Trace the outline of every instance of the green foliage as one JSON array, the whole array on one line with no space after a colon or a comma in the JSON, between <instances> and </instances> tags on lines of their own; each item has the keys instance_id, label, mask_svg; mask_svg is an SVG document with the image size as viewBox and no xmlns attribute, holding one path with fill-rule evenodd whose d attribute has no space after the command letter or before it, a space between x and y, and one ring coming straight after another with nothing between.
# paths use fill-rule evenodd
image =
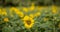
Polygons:
<instances>
[{"instance_id":1,"label":"green foliage","mask_svg":"<svg viewBox=\"0 0 60 32\"><path fill-rule=\"evenodd\" d=\"M13 13L14 17L12 17L9 15L9 11L7 7L7 10L8 16L2 16L1 14L0 19L0 30L3 32L60 32L58 31L60 28L58 27L59 21L60 23L60 18L59 14L60 14L59 12L55 14L52 14L51 10L51 6L47 8L43 8L40 12L41 12L41 15L38 17L34 18L35 22L34 20L35 23L32 28L28 29L27 30L24 26L24 24L20 17L14 13L14 15ZM5 18L8 17L9 18L9 22L5 23L3 20L3 18ZM48 18L48 20L44 21L44 18ZM58 9L57 11L59 11ZM37 11L37 10L36 9L36 11ZM35 13L36 13L36 12L35 11ZM56 17L56 18L55 19L55 17Z\"/></svg>"}]
</instances>

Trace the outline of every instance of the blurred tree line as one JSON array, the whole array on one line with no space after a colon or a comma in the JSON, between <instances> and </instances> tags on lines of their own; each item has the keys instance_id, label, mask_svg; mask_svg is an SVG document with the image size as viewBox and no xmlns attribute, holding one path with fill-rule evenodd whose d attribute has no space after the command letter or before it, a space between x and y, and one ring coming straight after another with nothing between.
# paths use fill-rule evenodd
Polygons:
<instances>
[{"instance_id":1,"label":"blurred tree line","mask_svg":"<svg viewBox=\"0 0 60 32\"><path fill-rule=\"evenodd\" d=\"M0 5L7 6L9 5L14 6L18 6L19 4L25 6L23 5L30 4L33 2L35 3L35 5L43 6L46 5L46 6L53 5L53 4L56 5L60 5L60 0L0 0Z\"/></svg>"}]
</instances>

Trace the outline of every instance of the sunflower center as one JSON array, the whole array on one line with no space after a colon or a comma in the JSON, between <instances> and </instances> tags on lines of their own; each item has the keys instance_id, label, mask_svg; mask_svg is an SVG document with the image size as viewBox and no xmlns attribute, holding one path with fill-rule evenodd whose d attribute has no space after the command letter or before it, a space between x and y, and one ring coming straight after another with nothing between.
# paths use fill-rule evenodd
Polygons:
<instances>
[{"instance_id":1,"label":"sunflower center","mask_svg":"<svg viewBox=\"0 0 60 32\"><path fill-rule=\"evenodd\" d=\"M25 22L29 25L32 23L30 22L32 21L28 20Z\"/></svg>"}]
</instances>

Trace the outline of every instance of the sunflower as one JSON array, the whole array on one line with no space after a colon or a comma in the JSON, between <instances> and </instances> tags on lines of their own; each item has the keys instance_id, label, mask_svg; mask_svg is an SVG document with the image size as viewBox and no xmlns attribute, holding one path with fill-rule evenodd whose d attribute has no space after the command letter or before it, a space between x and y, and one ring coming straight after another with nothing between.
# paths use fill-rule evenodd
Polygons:
<instances>
[{"instance_id":1,"label":"sunflower","mask_svg":"<svg viewBox=\"0 0 60 32\"><path fill-rule=\"evenodd\" d=\"M24 7L23 6L23 11L26 12L28 12L28 8Z\"/></svg>"},{"instance_id":2,"label":"sunflower","mask_svg":"<svg viewBox=\"0 0 60 32\"><path fill-rule=\"evenodd\" d=\"M8 22L10 20L8 18L4 18L4 22Z\"/></svg>"},{"instance_id":3,"label":"sunflower","mask_svg":"<svg viewBox=\"0 0 60 32\"><path fill-rule=\"evenodd\" d=\"M21 11L18 15L21 17L24 17L24 13L22 12Z\"/></svg>"},{"instance_id":4,"label":"sunflower","mask_svg":"<svg viewBox=\"0 0 60 32\"><path fill-rule=\"evenodd\" d=\"M19 16L22 17L24 16L24 13L18 10L14 12Z\"/></svg>"},{"instance_id":5,"label":"sunflower","mask_svg":"<svg viewBox=\"0 0 60 32\"><path fill-rule=\"evenodd\" d=\"M23 20L24 20L24 26L29 29L30 28L33 26L34 22L34 20L28 16L25 16Z\"/></svg>"},{"instance_id":6,"label":"sunflower","mask_svg":"<svg viewBox=\"0 0 60 32\"><path fill-rule=\"evenodd\" d=\"M7 12L6 11L2 11L2 15L7 15Z\"/></svg>"},{"instance_id":7,"label":"sunflower","mask_svg":"<svg viewBox=\"0 0 60 32\"><path fill-rule=\"evenodd\" d=\"M11 7L10 9L10 13L11 17L13 14L12 13L17 11L18 9L15 7Z\"/></svg>"},{"instance_id":8,"label":"sunflower","mask_svg":"<svg viewBox=\"0 0 60 32\"><path fill-rule=\"evenodd\" d=\"M34 15L32 14L28 15L32 18L34 18Z\"/></svg>"},{"instance_id":9,"label":"sunflower","mask_svg":"<svg viewBox=\"0 0 60 32\"><path fill-rule=\"evenodd\" d=\"M16 10L15 13L21 17L25 16L24 15L24 13L19 10Z\"/></svg>"},{"instance_id":10,"label":"sunflower","mask_svg":"<svg viewBox=\"0 0 60 32\"><path fill-rule=\"evenodd\" d=\"M15 7L11 7L10 9L11 13L12 11L16 12L20 12L18 11L20 10Z\"/></svg>"},{"instance_id":11,"label":"sunflower","mask_svg":"<svg viewBox=\"0 0 60 32\"><path fill-rule=\"evenodd\" d=\"M10 10L10 14L12 14L14 12L21 17L25 16L24 15L23 12L22 12L18 9L14 7L13 6Z\"/></svg>"},{"instance_id":12,"label":"sunflower","mask_svg":"<svg viewBox=\"0 0 60 32\"><path fill-rule=\"evenodd\" d=\"M29 10L32 11L35 9L35 4L33 3L32 3L30 8L29 6Z\"/></svg>"},{"instance_id":13,"label":"sunflower","mask_svg":"<svg viewBox=\"0 0 60 32\"><path fill-rule=\"evenodd\" d=\"M11 7L10 10L16 10L18 8L14 7Z\"/></svg>"},{"instance_id":14,"label":"sunflower","mask_svg":"<svg viewBox=\"0 0 60 32\"><path fill-rule=\"evenodd\" d=\"M19 9L18 9L15 7L11 7L10 10L11 14L14 10L14 12L20 12Z\"/></svg>"},{"instance_id":15,"label":"sunflower","mask_svg":"<svg viewBox=\"0 0 60 32\"><path fill-rule=\"evenodd\" d=\"M57 7L56 6L52 6L52 13L55 14L57 13Z\"/></svg>"},{"instance_id":16,"label":"sunflower","mask_svg":"<svg viewBox=\"0 0 60 32\"><path fill-rule=\"evenodd\" d=\"M2 15L7 15L6 9L4 8L0 10ZM2 10L2 11L1 12L1 10Z\"/></svg>"}]
</instances>

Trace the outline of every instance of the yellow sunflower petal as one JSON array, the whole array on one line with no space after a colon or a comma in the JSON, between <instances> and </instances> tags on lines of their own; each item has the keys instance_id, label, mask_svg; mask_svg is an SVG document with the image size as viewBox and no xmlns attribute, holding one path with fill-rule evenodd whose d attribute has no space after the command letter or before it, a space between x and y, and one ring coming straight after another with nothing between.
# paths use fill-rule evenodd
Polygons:
<instances>
[{"instance_id":1,"label":"yellow sunflower petal","mask_svg":"<svg viewBox=\"0 0 60 32\"><path fill-rule=\"evenodd\" d=\"M29 18L30 17L26 15L23 20L28 20Z\"/></svg>"}]
</instances>

